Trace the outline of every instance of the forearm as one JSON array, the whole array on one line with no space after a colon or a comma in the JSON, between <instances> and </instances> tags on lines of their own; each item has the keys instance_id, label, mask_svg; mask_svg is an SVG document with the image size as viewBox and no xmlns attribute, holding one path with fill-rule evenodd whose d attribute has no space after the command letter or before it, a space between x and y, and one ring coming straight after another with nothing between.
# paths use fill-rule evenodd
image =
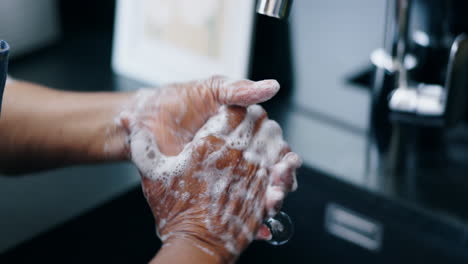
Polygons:
<instances>
[{"instance_id":1,"label":"forearm","mask_svg":"<svg viewBox=\"0 0 468 264\"><path fill-rule=\"evenodd\" d=\"M2 113L0 120L0 170L8 173L14 173L58 167L73 164L106 161L116 161L126 159L125 153L125 132L114 121L114 117L132 94L118 93L80 93L59 91L24 82L15 81L7 83L5 91Z\"/></svg>"}]
</instances>

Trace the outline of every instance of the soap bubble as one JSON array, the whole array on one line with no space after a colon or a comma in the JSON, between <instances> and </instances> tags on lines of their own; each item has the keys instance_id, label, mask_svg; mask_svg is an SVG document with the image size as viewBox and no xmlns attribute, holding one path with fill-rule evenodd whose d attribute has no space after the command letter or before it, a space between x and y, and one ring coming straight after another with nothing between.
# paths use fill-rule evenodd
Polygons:
<instances>
[{"instance_id":1,"label":"soap bubble","mask_svg":"<svg viewBox=\"0 0 468 264\"><path fill-rule=\"evenodd\" d=\"M272 235L272 239L267 241L269 244L276 246L282 245L286 243L290 240L293 235L294 231L294 227L292 222L290 218L287 214L283 212L279 212L278 214L271 218L267 219L264 223L269 229Z\"/></svg>"}]
</instances>

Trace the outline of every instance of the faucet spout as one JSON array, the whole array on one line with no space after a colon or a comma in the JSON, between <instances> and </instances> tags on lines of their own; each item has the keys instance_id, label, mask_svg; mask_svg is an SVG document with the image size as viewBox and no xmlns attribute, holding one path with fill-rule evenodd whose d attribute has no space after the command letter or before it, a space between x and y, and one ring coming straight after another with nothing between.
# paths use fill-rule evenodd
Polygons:
<instances>
[{"instance_id":1,"label":"faucet spout","mask_svg":"<svg viewBox=\"0 0 468 264\"><path fill-rule=\"evenodd\" d=\"M291 7L293 0L259 0L257 6L257 13L268 16L280 19L284 19L288 17Z\"/></svg>"}]
</instances>

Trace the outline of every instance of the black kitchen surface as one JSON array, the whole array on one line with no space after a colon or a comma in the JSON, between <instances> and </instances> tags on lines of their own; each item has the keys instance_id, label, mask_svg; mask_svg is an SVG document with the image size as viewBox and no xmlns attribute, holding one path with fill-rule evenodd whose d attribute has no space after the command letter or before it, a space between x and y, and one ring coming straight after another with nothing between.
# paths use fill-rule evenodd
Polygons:
<instances>
[{"instance_id":1,"label":"black kitchen surface","mask_svg":"<svg viewBox=\"0 0 468 264\"><path fill-rule=\"evenodd\" d=\"M305 157L305 166L298 174L300 189L286 200L284 210L292 217L297 232L289 243L280 247L274 247L262 242L255 242L241 257L239 263L428 263L468 263L468 213L467 199L468 181L461 176L466 169L465 137L466 127L460 126L446 139L461 147L453 149L460 163L450 167L436 167L430 153L416 158L426 166L416 173L410 170L393 177L381 172L368 173L373 154L366 149L371 144L366 123L367 117L359 114L367 111L367 100L372 69L368 70L368 61L349 63L355 54L345 58L328 58L334 63L341 60L352 66L348 69L342 65L333 65L318 72L307 72L318 64L328 64L308 60L310 43L305 40L306 51L297 46L298 35L304 39L311 30L302 24L292 41L292 46L284 42L279 42L269 48L283 50L292 49L303 58L291 58L287 51L280 59L285 61L254 60L252 76L257 79L274 77L283 71L284 63L292 65L292 71L280 77L284 86L281 94L265 106L272 117L284 127L286 140L292 143L293 149ZM152 216L145 203L140 188L134 188L125 194L14 248L0 256L0 263L25 263L32 262L59 263L147 263L161 246L155 234ZM112 30L97 27L86 31L80 30L73 34L65 34L63 40L54 46L12 61L10 73L16 77L58 88L82 91L112 90L131 90L141 86L138 82L113 74L110 65L111 60ZM379 231L367 233L355 226L343 226L348 232L332 235L327 226L331 222L328 212L335 207L342 208L367 224ZM327 84L330 78L343 80L332 84L337 87L304 87L305 73L314 78L309 83ZM258 40L256 49L268 54L264 47L267 35ZM285 25L277 24L277 29L284 34L291 33ZM306 9L300 8L298 3L293 18ZM331 98L338 107L325 105ZM410 133L417 134L420 130L409 127ZM262 72L262 63L270 66ZM336 98L335 93L344 95ZM336 67L340 72L332 72ZM275 68L274 63L282 65ZM308 1L300 4L309 5Z\"/></svg>"},{"instance_id":2,"label":"black kitchen surface","mask_svg":"<svg viewBox=\"0 0 468 264\"><path fill-rule=\"evenodd\" d=\"M292 217L297 231L291 241L283 246L275 247L263 242L255 242L241 257L238 263L341 263L349 261L353 263L408 263L415 260L427 263L466 263L468 259L466 232L417 209L403 206L399 203L388 200L384 197L360 190L320 172L303 167L298 173L301 180L301 186L297 192L290 195L284 209ZM19 246L0 257L0 263L29 263L33 262L54 263L146 263L153 257L160 245L155 233L151 214L142 195L141 188L137 188L110 202L29 241ZM324 230L325 210L332 202L372 217L376 221L384 223L384 237L381 250L372 252L332 236Z\"/></svg>"}]
</instances>

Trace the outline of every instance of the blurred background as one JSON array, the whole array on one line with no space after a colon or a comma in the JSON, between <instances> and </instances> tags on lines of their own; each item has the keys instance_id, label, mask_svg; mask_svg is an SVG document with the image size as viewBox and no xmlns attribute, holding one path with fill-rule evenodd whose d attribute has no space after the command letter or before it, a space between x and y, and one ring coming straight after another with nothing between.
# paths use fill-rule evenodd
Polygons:
<instances>
[{"instance_id":1,"label":"blurred background","mask_svg":"<svg viewBox=\"0 0 468 264\"><path fill-rule=\"evenodd\" d=\"M12 45L12 57L10 61L9 74L18 78L65 90L88 91L116 90L120 79L113 75L110 65L111 59L115 1L68 1L46 0L33 1L29 0L0 0L0 38L7 40ZM139 184L139 178L133 167L128 164L117 164L100 166L77 167L15 178L0 177L0 252L4 252L8 249L77 216L118 195ZM137 87L141 84L134 82L130 86Z\"/></svg>"},{"instance_id":2,"label":"blurred background","mask_svg":"<svg viewBox=\"0 0 468 264\"><path fill-rule=\"evenodd\" d=\"M305 165L298 174L299 190L287 199L284 210L293 218L297 232L290 242L277 249L263 242L256 242L240 259L239 263L341 263L348 261L359 263L468 263L468 179L468 148L467 103L468 49L465 33L468 29L464 12L468 7L464 1L446 0L295 0L288 20L280 20L255 14L248 77L255 80L277 78L282 85L281 93L265 106L271 117L282 125L286 139L304 159ZM81 166L17 178L0 177L0 263L22 263L37 260L51 262L148 262L160 245L155 235L151 216L142 196L136 171L128 164ZM0 0L0 37L10 43L13 53L9 73L14 77L61 89L84 91L118 91L135 89L145 84L113 73L111 65L116 1Z\"/></svg>"}]
</instances>

